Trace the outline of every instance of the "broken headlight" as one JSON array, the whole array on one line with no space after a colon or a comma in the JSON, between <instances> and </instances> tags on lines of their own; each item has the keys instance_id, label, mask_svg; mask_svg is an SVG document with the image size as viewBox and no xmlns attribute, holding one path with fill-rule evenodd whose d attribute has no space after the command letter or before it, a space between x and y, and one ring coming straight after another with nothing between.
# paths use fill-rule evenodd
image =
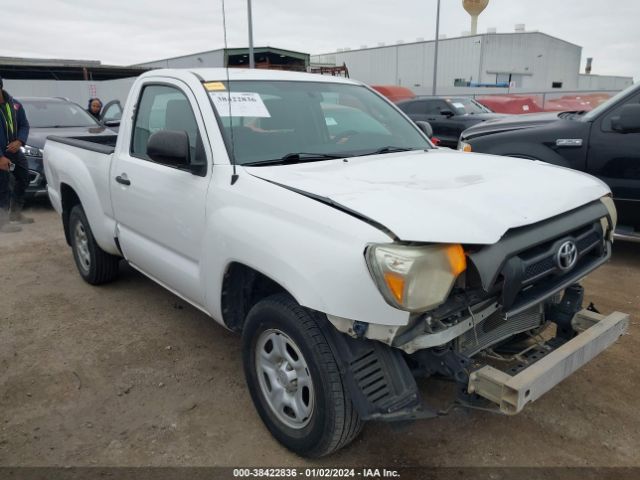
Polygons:
<instances>
[{"instance_id":1,"label":"broken headlight","mask_svg":"<svg viewBox=\"0 0 640 480\"><path fill-rule=\"evenodd\" d=\"M462 246L455 244L442 244L422 246L410 246L391 244L375 244L368 247L366 251L367 263L372 276L386 301L392 306L406 311L419 312L434 308L446 300L456 279L466 268L466 258Z\"/></svg>"}]
</instances>

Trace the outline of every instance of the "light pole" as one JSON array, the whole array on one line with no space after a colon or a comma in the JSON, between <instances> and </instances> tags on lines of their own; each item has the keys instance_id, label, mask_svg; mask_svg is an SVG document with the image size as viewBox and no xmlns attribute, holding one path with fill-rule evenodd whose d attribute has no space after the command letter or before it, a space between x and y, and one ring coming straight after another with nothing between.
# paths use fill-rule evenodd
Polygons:
<instances>
[{"instance_id":1,"label":"light pole","mask_svg":"<svg viewBox=\"0 0 640 480\"><path fill-rule=\"evenodd\" d=\"M254 70L255 66L253 39L252 13L252 5L251 0L247 0L248 20L248 26L249 48L249 68Z\"/></svg>"},{"instance_id":2,"label":"light pole","mask_svg":"<svg viewBox=\"0 0 640 480\"><path fill-rule=\"evenodd\" d=\"M437 69L438 59L439 37L439 31L440 9L440 0L437 0L436 30L435 41L434 61L433 72L434 70L433 76L433 80L432 95L435 96L437 91Z\"/></svg>"}]
</instances>

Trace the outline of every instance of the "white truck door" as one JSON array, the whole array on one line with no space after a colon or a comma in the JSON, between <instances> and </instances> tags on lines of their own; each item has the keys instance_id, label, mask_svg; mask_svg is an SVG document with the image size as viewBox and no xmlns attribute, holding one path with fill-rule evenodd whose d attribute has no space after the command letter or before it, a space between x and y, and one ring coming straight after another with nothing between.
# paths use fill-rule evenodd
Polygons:
<instances>
[{"instance_id":1,"label":"white truck door","mask_svg":"<svg viewBox=\"0 0 640 480\"><path fill-rule=\"evenodd\" d=\"M163 79L161 83L148 83L142 87L130 133L130 150L117 152L111 171L112 200L118 227L118 238L124 255L133 266L197 305L204 304L204 294L200 282L199 269L205 225L206 195L211 173L211 153L203 141L204 125L195 98L189 88L180 81ZM189 138L191 164L200 168L198 173L152 160L147 153L147 142L151 135L161 130L186 131Z\"/></svg>"}]
</instances>

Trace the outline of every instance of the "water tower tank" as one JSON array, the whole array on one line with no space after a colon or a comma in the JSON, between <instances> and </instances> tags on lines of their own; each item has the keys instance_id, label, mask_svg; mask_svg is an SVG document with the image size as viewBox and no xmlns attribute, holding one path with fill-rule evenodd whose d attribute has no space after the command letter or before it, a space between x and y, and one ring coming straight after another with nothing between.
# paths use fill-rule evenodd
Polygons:
<instances>
[{"instance_id":1,"label":"water tower tank","mask_svg":"<svg viewBox=\"0 0 640 480\"><path fill-rule=\"evenodd\" d=\"M484 11L488 4L490 0L463 0L463 6L466 11L470 14L472 20L471 27L471 34L473 35L477 34L477 24L478 16Z\"/></svg>"}]
</instances>

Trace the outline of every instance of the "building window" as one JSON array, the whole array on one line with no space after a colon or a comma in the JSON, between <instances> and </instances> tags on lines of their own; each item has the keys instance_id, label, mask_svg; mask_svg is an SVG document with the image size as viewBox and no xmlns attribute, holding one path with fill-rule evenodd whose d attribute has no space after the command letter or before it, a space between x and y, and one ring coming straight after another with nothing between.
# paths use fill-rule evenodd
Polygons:
<instances>
[{"instance_id":1,"label":"building window","mask_svg":"<svg viewBox=\"0 0 640 480\"><path fill-rule=\"evenodd\" d=\"M552 82L552 88L557 89L562 88L563 84L562 82Z\"/></svg>"}]
</instances>

